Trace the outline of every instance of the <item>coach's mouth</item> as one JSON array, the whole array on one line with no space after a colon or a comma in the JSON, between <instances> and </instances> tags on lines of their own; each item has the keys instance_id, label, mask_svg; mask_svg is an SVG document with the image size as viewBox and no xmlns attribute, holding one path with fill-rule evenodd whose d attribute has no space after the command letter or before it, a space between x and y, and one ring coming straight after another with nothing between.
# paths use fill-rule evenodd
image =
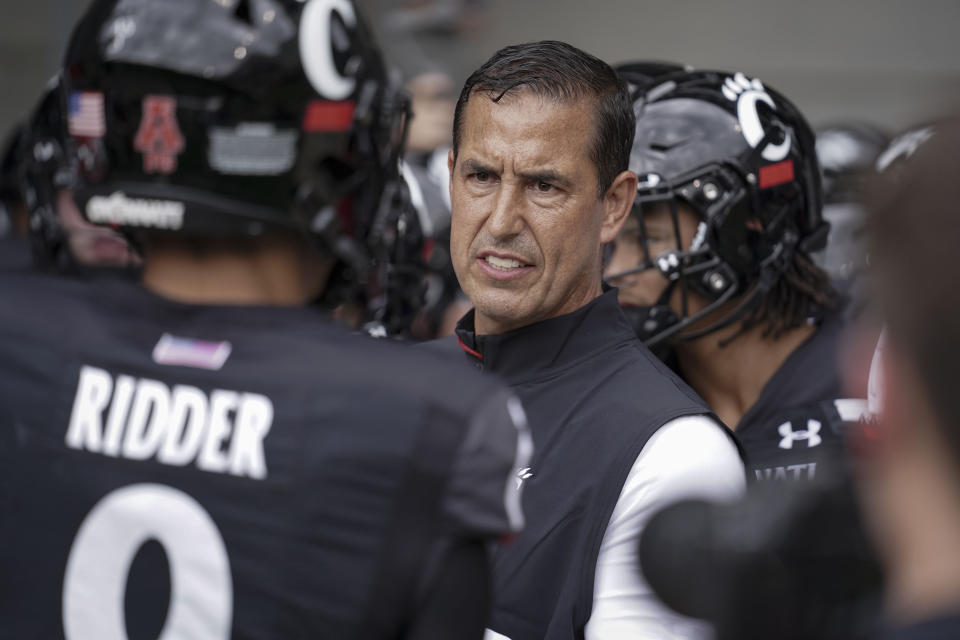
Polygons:
<instances>
[{"instance_id":1,"label":"coach's mouth","mask_svg":"<svg viewBox=\"0 0 960 640\"><path fill-rule=\"evenodd\" d=\"M478 253L477 262L482 271L495 279L504 280L517 278L533 270L533 265L523 257L508 253L486 250Z\"/></svg>"}]
</instances>

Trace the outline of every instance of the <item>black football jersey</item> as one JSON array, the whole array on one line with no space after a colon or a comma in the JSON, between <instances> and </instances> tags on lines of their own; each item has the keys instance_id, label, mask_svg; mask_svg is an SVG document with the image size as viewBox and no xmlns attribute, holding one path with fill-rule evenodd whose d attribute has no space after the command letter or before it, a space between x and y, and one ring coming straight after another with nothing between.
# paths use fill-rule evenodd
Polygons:
<instances>
[{"instance_id":1,"label":"black football jersey","mask_svg":"<svg viewBox=\"0 0 960 640\"><path fill-rule=\"evenodd\" d=\"M865 399L845 397L839 368L840 346L844 325L841 315L835 314L826 317L811 336L794 351L768 382L756 403L746 412L735 431L746 453L748 479L754 481L810 481L829 473L843 471L835 468L843 458L844 425L857 422L867 409Z\"/></svg>"},{"instance_id":2,"label":"black football jersey","mask_svg":"<svg viewBox=\"0 0 960 640\"><path fill-rule=\"evenodd\" d=\"M123 638L377 638L371 623L389 603L407 603L424 578L416 574L434 540L496 539L521 525L515 473L527 445L522 410L498 382L430 353L347 333L315 309L192 306L170 302L122 280L84 282L35 274L0 274L0 541L0 636L112 640Z\"/></svg>"},{"instance_id":3,"label":"black football jersey","mask_svg":"<svg viewBox=\"0 0 960 640\"><path fill-rule=\"evenodd\" d=\"M0 270L21 270L30 268L32 265L32 260L29 243L27 239L13 235L0 237Z\"/></svg>"},{"instance_id":4,"label":"black football jersey","mask_svg":"<svg viewBox=\"0 0 960 640\"><path fill-rule=\"evenodd\" d=\"M876 640L953 640L960 637L960 614L950 611L938 616L910 624L905 624L901 626L895 626L891 623L875 635Z\"/></svg>"}]
</instances>

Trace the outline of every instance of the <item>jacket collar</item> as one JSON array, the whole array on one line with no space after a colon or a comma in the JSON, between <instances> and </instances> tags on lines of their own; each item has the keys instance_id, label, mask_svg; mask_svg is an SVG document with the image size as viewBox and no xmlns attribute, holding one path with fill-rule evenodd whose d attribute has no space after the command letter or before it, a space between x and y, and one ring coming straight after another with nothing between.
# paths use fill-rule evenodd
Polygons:
<instances>
[{"instance_id":1,"label":"jacket collar","mask_svg":"<svg viewBox=\"0 0 960 640\"><path fill-rule=\"evenodd\" d=\"M539 322L504 333L478 336L474 332L474 310L469 311L457 324L456 335L460 346L471 360L482 364L484 369L512 378L527 374L564 367L624 342L637 340L636 336L621 310L617 300L617 289L606 287L604 293L574 312Z\"/></svg>"}]
</instances>

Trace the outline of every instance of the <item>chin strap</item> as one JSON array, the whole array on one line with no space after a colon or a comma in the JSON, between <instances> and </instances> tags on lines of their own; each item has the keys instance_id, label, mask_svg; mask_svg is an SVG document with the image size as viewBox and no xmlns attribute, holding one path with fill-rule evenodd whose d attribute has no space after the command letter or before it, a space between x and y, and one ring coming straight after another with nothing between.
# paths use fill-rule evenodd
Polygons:
<instances>
[{"instance_id":1,"label":"chin strap","mask_svg":"<svg viewBox=\"0 0 960 640\"><path fill-rule=\"evenodd\" d=\"M684 340L693 339L719 329L736 320L737 318L725 319L706 328L689 334L677 335L681 331L717 310L736 295L737 287L734 283L716 300L696 314L682 319L660 333L646 341L647 347L653 347L675 336L679 339ZM671 311L674 317L678 316Z\"/></svg>"},{"instance_id":2,"label":"chin strap","mask_svg":"<svg viewBox=\"0 0 960 640\"><path fill-rule=\"evenodd\" d=\"M756 284L728 315L707 327L676 337L680 340L692 340L725 328L740 320L747 313L770 291L783 273L793 255L797 240L796 235L792 232L787 232L784 237L784 241L776 245L771 253L760 265L760 275ZM694 316L680 323L683 326L688 326L707 315L731 298L736 291L737 286L732 286L718 300ZM741 334L738 332L720 344L723 348Z\"/></svg>"}]
</instances>

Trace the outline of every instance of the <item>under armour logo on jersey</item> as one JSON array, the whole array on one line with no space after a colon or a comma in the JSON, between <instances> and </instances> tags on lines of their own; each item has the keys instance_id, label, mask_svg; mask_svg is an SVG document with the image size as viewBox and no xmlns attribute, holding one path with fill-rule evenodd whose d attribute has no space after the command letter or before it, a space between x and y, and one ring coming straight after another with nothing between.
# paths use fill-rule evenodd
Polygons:
<instances>
[{"instance_id":1,"label":"under armour logo on jersey","mask_svg":"<svg viewBox=\"0 0 960 640\"><path fill-rule=\"evenodd\" d=\"M739 72L732 77L727 77L722 87L722 91L725 97L731 101L737 103L737 114L742 133L748 144L754 148L764 139L765 133L757 108L758 102L762 102L768 105L773 111L777 108L775 103L759 79L748 79L743 73ZM775 162L786 159L791 147L791 137L788 133L779 144L768 143L760 154L766 161Z\"/></svg>"},{"instance_id":2,"label":"under armour logo on jersey","mask_svg":"<svg viewBox=\"0 0 960 640\"><path fill-rule=\"evenodd\" d=\"M517 487L519 490L522 486L525 480L533 477L533 473L531 471L531 467L526 467L518 470L516 479L517 483Z\"/></svg>"},{"instance_id":3,"label":"under armour logo on jersey","mask_svg":"<svg viewBox=\"0 0 960 640\"><path fill-rule=\"evenodd\" d=\"M786 422L779 426L778 431L782 438L778 446L782 449L792 449L795 441L807 440L807 448L812 448L817 446L822 443L822 438L819 434L821 429L821 424L818 420L807 420L807 428L804 430L794 430L792 422Z\"/></svg>"}]
</instances>

